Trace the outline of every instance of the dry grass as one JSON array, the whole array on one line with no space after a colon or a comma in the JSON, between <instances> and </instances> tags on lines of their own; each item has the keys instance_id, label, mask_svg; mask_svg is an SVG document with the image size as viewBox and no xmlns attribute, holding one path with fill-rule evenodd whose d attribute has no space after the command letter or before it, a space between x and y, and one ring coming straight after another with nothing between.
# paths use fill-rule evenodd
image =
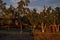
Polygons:
<instances>
[{"instance_id":1,"label":"dry grass","mask_svg":"<svg viewBox=\"0 0 60 40\"><path fill-rule=\"evenodd\" d=\"M42 32L36 30L33 32L34 36L34 40L60 40L60 32L56 33L50 33L46 32L42 33Z\"/></svg>"}]
</instances>

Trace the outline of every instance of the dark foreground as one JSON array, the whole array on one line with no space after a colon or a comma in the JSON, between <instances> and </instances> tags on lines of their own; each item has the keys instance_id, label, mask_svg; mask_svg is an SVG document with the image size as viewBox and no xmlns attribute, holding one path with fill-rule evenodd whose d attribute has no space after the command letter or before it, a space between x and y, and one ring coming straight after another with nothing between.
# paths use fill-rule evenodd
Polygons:
<instances>
[{"instance_id":1,"label":"dark foreground","mask_svg":"<svg viewBox=\"0 0 60 40\"><path fill-rule=\"evenodd\" d=\"M31 33L27 32L21 32L23 33L19 32L13 32L7 31L9 32L5 31L7 32L3 31L0 31L0 40L60 40L60 32L56 33L47 33L35 32Z\"/></svg>"},{"instance_id":2,"label":"dark foreground","mask_svg":"<svg viewBox=\"0 0 60 40\"><path fill-rule=\"evenodd\" d=\"M7 33L2 33L4 32L0 33L0 40L34 40L32 33L25 33L15 32L11 33L13 32Z\"/></svg>"}]
</instances>

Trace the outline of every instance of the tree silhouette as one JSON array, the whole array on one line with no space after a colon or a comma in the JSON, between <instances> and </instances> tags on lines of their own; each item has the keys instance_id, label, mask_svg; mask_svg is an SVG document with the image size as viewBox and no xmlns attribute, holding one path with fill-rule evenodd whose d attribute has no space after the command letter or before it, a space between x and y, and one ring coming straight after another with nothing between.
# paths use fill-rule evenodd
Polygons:
<instances>
[{"instance_id":1,"label":"tree silhouette","mask_svg":"<svg viewBox=\"0 0 60 40\"><path fill-rule=\"evenodd\" d=\"M16 27L16 23L15 22L16 18L15 13L15 9L11 4L10 7L8 9L8 15L7 13L8 17L11 17L9 18L11 22L10 24L12 25L9 25L13 27L11 28Z\"/></svg>"},{"instance_id":2,"label":"tree silhouette","mask_svg":"<svg viewBox=\"0 0 60 40\"><path fill-rule=\"evenodd\" d=\"M17 6L18 10L19 14L18 12L19 15L18 16L19 25L21 28L21 32L22 30L22 24L20 18L21 20L21 17L25 15L26 11L25 12L26 8L23 7L26 6L27 6L29 2L28 0L23 1L25 0L20 0L22 1L18 2L18 8Z\"/></svg>"},{"instance_id":3,"label":"tree silhouette","mask_svg":"<svg viewBox=\"0 0 60 40\"><path fill-rule=\"evenodd\" d=\"M2 13L0 14L5 15L6 9L6 5L5 7L6 3L5 3L1 0L0 1L0 13L2 10ZM4 12L4 13L3 14L3 12Z\"/></svg>"},{"instance_id":4,"label":"tree silhouette","mask_svg":"<svg viewBox=\"0 0 60 40\"><path fill-rule=\"evenodd\" d=\"M33 32L35 29L36 27L37 29L37 25L40 25L43 33L44 31L45 33L45 29L43 28L47 27L51 27L49 26L51 25L56 28L57 28L57 24L58 26L60 23L60 7L57 7L53 9L50 5L48 8L45 8L45 5L43 11L39 13L41 14L38 14L36 9L35 8L32 10L31 10L28 8L27 7L30 2L30 0L20 0L17 5L18 5L17 8L14 8L11 4L9 8L6 8L6 3L5 3L1 0L0 1L0 16L1 18L0 19L2 18L3 18L2 22L1 20L0 21L1 22L5 24L6 25L7 23L10 27L14 28L12 27L16 28L16 24L18 26L21 31L22 31L22 25L25 24L26 24L33 27ZM32 25L29 24L30 22L31 24ZM23 22L23 23L22 24L22 22ZM54 28L53 29L54 31ZM56 29L56 30L57 30L58 29Z\"/></svg>"},{"instance_id":5,"label":"tree silhouette","mask_svg":"<svg viewBox=\"0 0 60 40\"><path fill-rule=\"evenodd\" d=\"M5 3L1 0L0 1L0 18L4 19L2 20L0 20L3 25L5 19L4 16L5 16L7 12L6 9L6 5L5 7L6 3Z\"/></svg>"},{"instance_id":6,"label":"tree silhouette","mask_svg":"<svg viewBox=\"0 0 60 40\"><path fill-rule=\"evenodd\" d=\"M60 24L60 19L58 18L60 18L59 14L60 16L60 12L58 11L60 11L60 7L56 7L55 10L55 14L57 18L57 23Z\"/></svg>"}]
</instances>

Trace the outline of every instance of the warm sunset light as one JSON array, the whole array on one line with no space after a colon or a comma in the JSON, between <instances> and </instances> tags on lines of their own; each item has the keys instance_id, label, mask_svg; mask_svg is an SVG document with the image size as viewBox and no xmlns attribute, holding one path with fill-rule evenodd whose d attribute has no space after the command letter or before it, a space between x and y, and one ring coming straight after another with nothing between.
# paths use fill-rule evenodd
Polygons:
<instances>
[{"instance_id":1,"label":"warm sunset light","mask_svg":"<svg viewBox=\"0 0 60 40\"><path fill-rule=\"evenodd\" d=\"M7 39L5 40L11 40L11 38L15 40L17 39L18 40L18 39L21 40L56 40L54 39L60 40L60 33L59 35L60 31L60 0L0 0L0 33L5 36L5 35L8 37L1 38L1 40L5 39L3 40Z\"/></svg>"}]
</instances>

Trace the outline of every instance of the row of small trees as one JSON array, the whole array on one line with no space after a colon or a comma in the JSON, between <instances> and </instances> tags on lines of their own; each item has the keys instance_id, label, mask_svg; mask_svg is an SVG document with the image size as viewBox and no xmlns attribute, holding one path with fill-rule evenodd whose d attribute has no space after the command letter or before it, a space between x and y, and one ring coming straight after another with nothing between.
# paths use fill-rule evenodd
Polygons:
<instances>
[{"instance_id":1,"label":"row of small trees","mask_svg":"<svg viewBox=\"0 0 60 40\"><path fill-rule=\"evenodd\" d=\"M34 27L39 24L41 24L39 25L44 24L45 26L45 24L49 26L49 25L54 24L58 25L59 23L60 25L60 7L57 7L53 9L52 7L45 8L45 6L42 12L39 13L38 14L36 9L30 10L29 8L25 8L26 5L27 7L30 2L30 0L24 0L26 1L22 0L19 2L18 1L18 6L19 7L15 8L11 5L10 6L7 10L6 6L6 2L5 4L2 0L0 0L0 17L3 17L5 19L1 21L0 19L0 21L6 24L13 24L11 25L16 26L15 22L16 24L18 22L19 26L22 26L20 25L21 23L21 19L20 21L21 16L24 16L22 15L26 16L26 17L32 25ZM17 22L16 21L17 18ZM42 25L42 26L43 26L44 25Z\"/></svg>"}]
</instances>

